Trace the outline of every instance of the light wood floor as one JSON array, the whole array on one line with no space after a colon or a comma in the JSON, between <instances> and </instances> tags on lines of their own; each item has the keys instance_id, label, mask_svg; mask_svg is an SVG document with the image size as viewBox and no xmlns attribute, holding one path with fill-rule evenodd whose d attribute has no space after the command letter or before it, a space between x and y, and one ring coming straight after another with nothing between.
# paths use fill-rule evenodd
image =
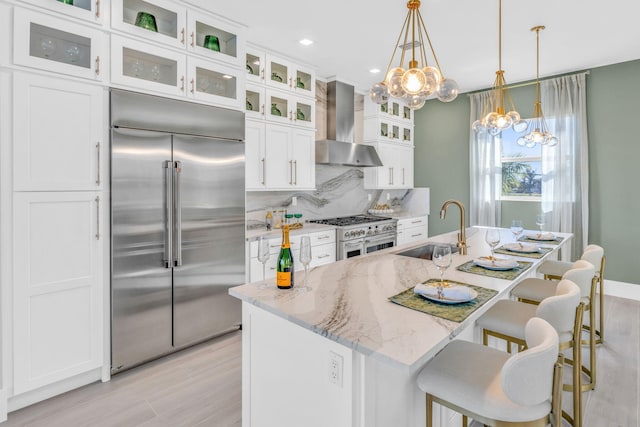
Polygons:
<instances>
[{"instance_id":1,"label":"light wood floor","mask_svg":"<svg viewBox=\"0 0 640 427\"><path fill-rule=\"evenodd\" d=\"M207 426L224 427L241 425L241 332L236 332L116 376L109 383L95 383L9 414L9 420L0 427L28 426L33 427L146 427ZM597 355L598 377L596 390L584 394L583 427L640 427L640 302L608 296L605 303L606 336L604 346L599 347Z\"/></svg>"}]
</instances>

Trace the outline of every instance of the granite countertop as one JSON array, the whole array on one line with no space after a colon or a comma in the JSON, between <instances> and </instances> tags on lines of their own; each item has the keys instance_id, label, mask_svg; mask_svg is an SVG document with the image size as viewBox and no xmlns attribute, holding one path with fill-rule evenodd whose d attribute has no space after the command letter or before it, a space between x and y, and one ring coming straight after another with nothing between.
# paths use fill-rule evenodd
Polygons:
<instances>
[{"instance_id":1,"label":"granite countertop","mask_svg":"<svg viewBox=\"0 0 640 427\"><path fill-rule=\"evenodd\" d=\"M278 238L282 236L282 229L275 229L268 231L264 228L260 228L258 229L246 230L246 241L251 241L258 240L262 236L269 238ZM320 232L330 230L336 230L335 226L321 224L309 223L305 222L302 228L290 230L290 235L297 235L309 233Z\"/></svg>"},{"instance_id":2,"label":"granite countertop","mask_svg":"<svg viewBox=\"0 0 640 427\"><path fill-rule=\"evenodd\" d=\"M431 261L402 256L395 254L411 248L423 246L426 242L398 247L317 267L310 270L308 284L312 291L300 293L293 290L278 290L271 279L265 282L271 286L260 290L261 281L232 288L229 294L366 355L410 372L417 371L463 329L470 325L498 299L536 268L537 264L549 256L553 251L540 260L521 258L534 263L530 270L513 281L499 279L457 271L456 267L474 258L489 253L482 228L468 228L467 240L470 255L455 254L452 266L445 272L445 278L497 290L499 294L460 323L446 320L391 303L388 298L430 278L440 277L437 270ZM430 242L455 243L457 231L430 238ZM515 240L508 229L501 232L502 244ZM302 271L296 278L303 280ZM570 234L555 233L570 238Z\"/></svg>"}]
</instances>

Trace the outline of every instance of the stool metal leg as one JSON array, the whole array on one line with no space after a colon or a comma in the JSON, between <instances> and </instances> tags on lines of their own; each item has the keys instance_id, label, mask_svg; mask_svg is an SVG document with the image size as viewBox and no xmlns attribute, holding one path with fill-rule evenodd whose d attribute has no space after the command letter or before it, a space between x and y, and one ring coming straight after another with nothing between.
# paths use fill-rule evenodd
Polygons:
<instances>
[{"instance_id":1,"label":"stool metal leg","mask_svg":"<svg viewBox=\"0 0 640 427\"><path fill-rule=\"evenodd\" d=\"M426 427L432 427L433 425L432 414L433 416L433 399L431 395L430 394L426 394Z\"/></svg>"}]
</instances>

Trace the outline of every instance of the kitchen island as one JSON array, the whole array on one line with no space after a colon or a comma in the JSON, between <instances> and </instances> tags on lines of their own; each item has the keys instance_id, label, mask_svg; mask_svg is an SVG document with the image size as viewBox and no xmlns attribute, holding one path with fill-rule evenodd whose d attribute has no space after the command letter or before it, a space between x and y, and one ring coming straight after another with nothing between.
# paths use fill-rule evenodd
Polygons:
<instances>
[{"instance_id":1,"label":"kitchen island","mask_svg":"<svg viewBox=\"0 0 640 427\"><path fill-rule=\"evenodd\" d=\"M430 278L439 277L432 261L398 255L408 249L421 246L424 242L397 247L315 268L309 271L308 290L277 290L272 280L253 283L230 289L230 294L243 300L243 426L363 426L424 426L424 396L415 384L415 378L422 367L452 339L478 340L480 335L474 331L475 320L499 299L508 297L509 290L526 277L534 276L536 267L542 260L556 256L558 249L570 241L571 235L556 233L565 238L559 245L543 245L551 249L540 259L516 258L533 263L529 269L512 281L458 271L456 267L476 257L489 254L482 227L468 230L468 255L455 254L444 278L496 290L498 294L459 323L394 304L387 299ZM436 425L448 425L452 421L449 410L436 411ZM429 238L429 242L455 243L456 232ZM502 244L515 241L509 230L501 230ZM296 286L304 285L304 273L296 273Z\"/></svg>"}]
</instances>

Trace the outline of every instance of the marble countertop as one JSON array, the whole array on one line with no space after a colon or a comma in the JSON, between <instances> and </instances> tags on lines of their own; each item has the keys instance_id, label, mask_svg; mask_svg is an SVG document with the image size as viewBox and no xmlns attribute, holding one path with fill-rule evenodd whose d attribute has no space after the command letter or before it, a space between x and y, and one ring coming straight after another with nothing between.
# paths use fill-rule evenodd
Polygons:
<instances>
[{"instance_id":1,"label":"marble countertop","mask_svg":"<svg viewBox=\"0 0 640 427\"><path fill-rule=\"evenodd\" d=\"M489 249L484 240L484 229L475 227L468 229L467 239L469 254L465 256L455 253L452 266L445 272L445 278L497 290L499 294L460 323L446 320L391 303L388 298L430 278L440 277L437 270L431 261L402 256L395 253L424 245L427 241L405 245L313 268L309 271L308 285L311 291L277 290L273 279L235 287L230 290L231 295L265 310L366 355L411 372L417 371L463 329L470 325L496 301L517 283L527 276L528 271L513 281L498 279L459 271L454 268L478 256L487 255ZM427 239L430 242L455 243L457 231ZM501 230L501 244L514 241L511 231ZM518 258L535 262L529 272L535 271L536 265L551 255L552 250L543 259ZM296 280L301 283L304 273L296 273ZM570 240L571 234L555 233L568 238L563 243ZM268 288L261 289L260 284L268 283Z\"/></svg>"},{"instance_id":2,"label":"marble countertop","mask_svg":"<svg viewBox=\"0 0 640 427\"><path fill-rule=\"evenodd\" d=\"M282 236L282 229L275 229L268 231L263 228L258 229L246 230L246 241L251 241L258 240L262 236L269 238L278 238ZM308 233L319 232L336 229L336 227L328 225L311 223L304 222L303 228L290 230L290 235L296 235Z\"/></svg>"}]
</instances>

